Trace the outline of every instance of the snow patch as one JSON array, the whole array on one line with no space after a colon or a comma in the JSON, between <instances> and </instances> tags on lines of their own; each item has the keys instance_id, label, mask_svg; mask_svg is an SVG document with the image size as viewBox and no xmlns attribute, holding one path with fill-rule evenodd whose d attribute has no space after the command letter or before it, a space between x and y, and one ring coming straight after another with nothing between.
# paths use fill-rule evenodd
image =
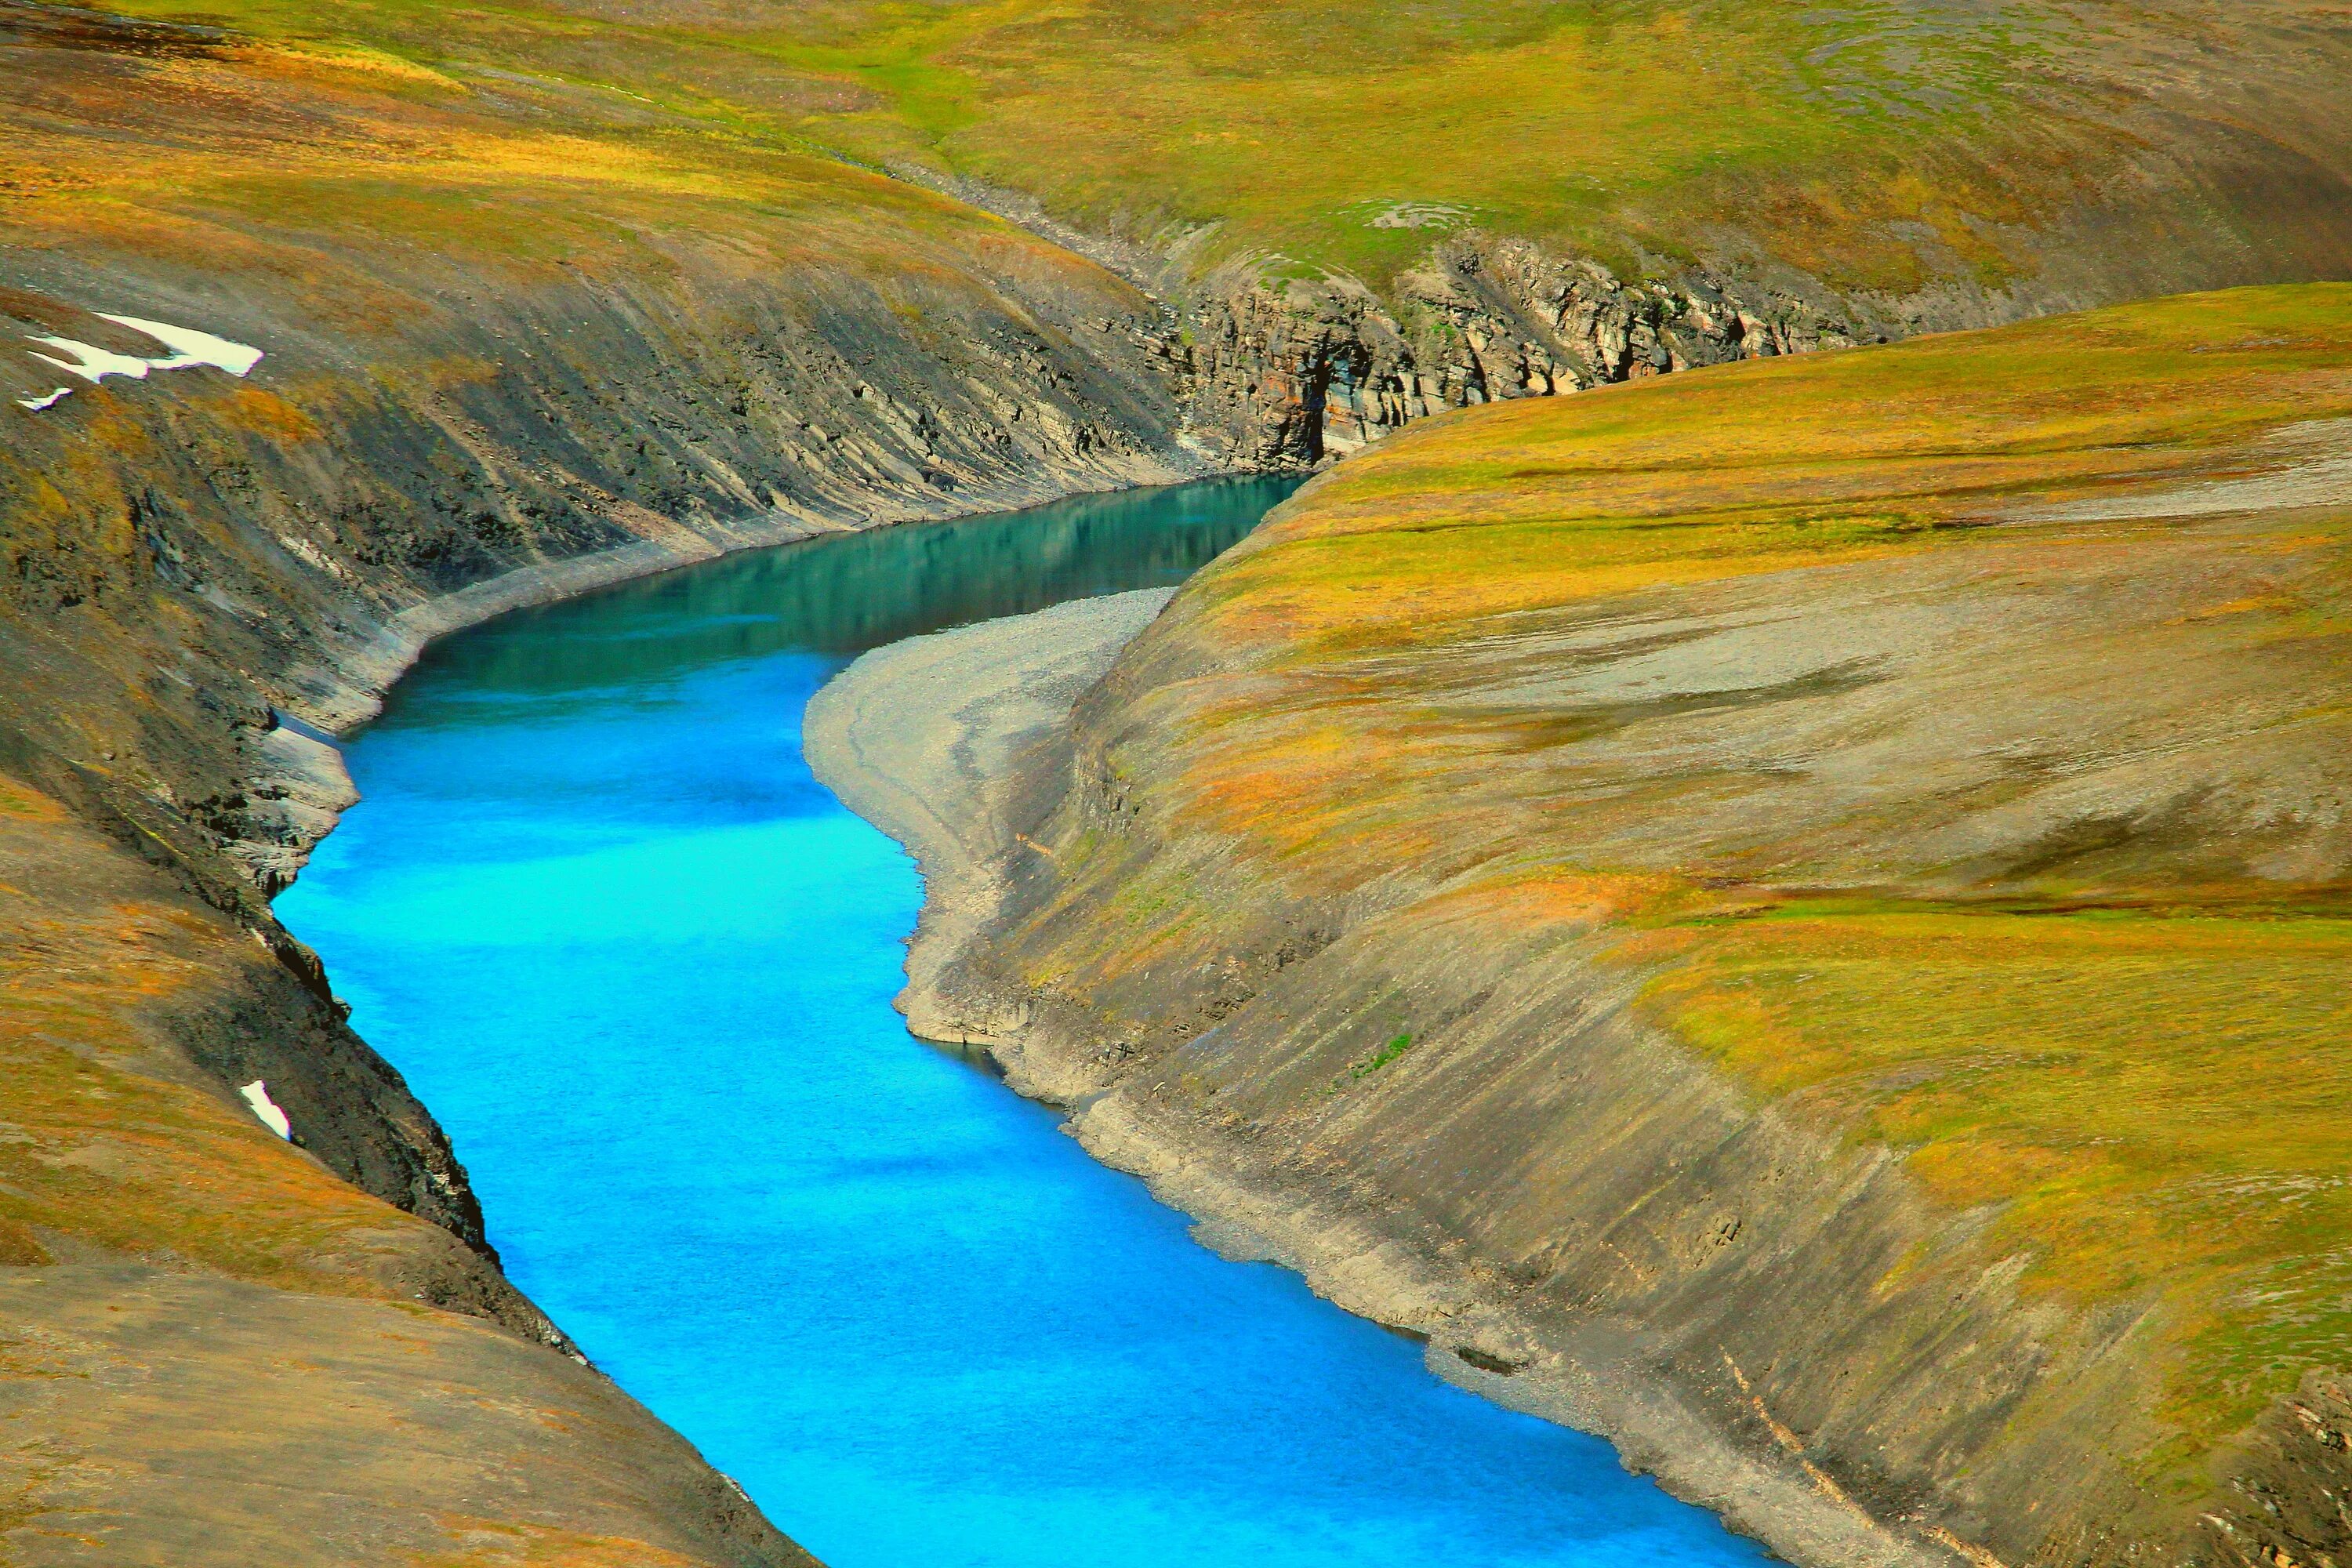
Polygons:
<instances>
[{"instance_id":1,"label":"snow patch","mask_svg":"<svg viewBox=\"0 0 2352 1568\"><path fill-rule=\"evenodd\" d=\"M151 371L169 371L210 366L242 378L264 357L263 351L194 329L128 315L99 312L100 318L147 335L173 352L160 358L126 355L71 339L46 334L27 334L28 338L71 358L31 351L31 356L94 384L111 374L143 380ZM45 397L16 400L33 413L45 410L69 394L71 387L61 387Z\"/></svg>"},{"instance_id":2,"label":"snow patch","mask_svg":"<svg viewBox=\"0 0 2352 1568\"><path fill-rule=\"evenodd\" d=\"M238 1091L252 1110L257 1118L282 1139L291 1140L290 1122L285 1112L275 1103L268 1093L265 1080L258 1079L242 1087Z\"/></svg>"},{"instance_id":3,"label":"snow patch","mask_svg":"<svg viewBox=\"0 0 2352 1568\"><path fill-rule=\"evenodd\" d=\"M264 356L263 351L195 330L125 315L100 312L100 318L147 334L175 352L171 359L147 362L154 369L175 369L201 365L213 365L242 379Z\"/></svg>"},{"instance_id":4,"label":"snow patch","mask_svg":"<svg viewBox=\"0 0 2352 1568\"><path fill-rule=\"evenodd\" d=\"M35 358L95 384L111 374L142 380L152 368L150 360L119 353L73 340L50 335L28 334L30 341L45 343L75 357L69 361L44 353L33 353Z\"/></svg>"}]
</instances>

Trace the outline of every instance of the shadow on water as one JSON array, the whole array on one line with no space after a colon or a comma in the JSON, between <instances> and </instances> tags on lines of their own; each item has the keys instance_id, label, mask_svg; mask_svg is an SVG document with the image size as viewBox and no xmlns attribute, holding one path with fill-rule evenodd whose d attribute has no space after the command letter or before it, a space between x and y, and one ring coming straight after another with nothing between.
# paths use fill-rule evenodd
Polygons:
<instances>
[{"instance_id":1,"label":"shadow on water","mask_svg":"<svg viewBox=\"0 0 2352 1568\"><path fill-rule=\"evenodd\" d=\"M902 525L730 557L510 616L432 650L430 681L558 694L597 689L789 649L849 656L909 637L1090 596L1175 584L1237 542L1300 481L1291 478L1251 478L1077 498L1026 510L934 524ZM574 634L593 625L593 638L563 636L561 658L546 658L550 634Z\"/></svg>"}]
</instances>

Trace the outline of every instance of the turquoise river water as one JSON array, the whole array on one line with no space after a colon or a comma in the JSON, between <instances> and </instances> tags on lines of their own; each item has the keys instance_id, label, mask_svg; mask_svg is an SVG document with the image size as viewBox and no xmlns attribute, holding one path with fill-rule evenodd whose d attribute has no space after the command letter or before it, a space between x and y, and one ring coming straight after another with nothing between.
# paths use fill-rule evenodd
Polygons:
<instances>
[{"instance_id":1,"label":"turquoise river water","mask_svg":"<svg viewBox=\"0 0 2352 1568\"><path fill-rule=\"evenodd\" d=\"M1287 486L1238 480L1072 501L1014 515L853 535L727 559L502 618L436 645L348 752L364 797L278 909L324 956L361 1028L440 1116L472 1174L510 1273L619 1383L686 1435L831 1568L1432 1568L1446 1565L1761 1564L1760 1550L1620 1468L1603 1442L1496 1408L1428 1374L1416 1344L1318 1301L1287 1271L1216 1258L1134 1180L1095 1164L1042 1109L907 1034L890 1005L920 890L908 858L812 780L799 749L806 699L859 650L918 632L1180 578L1240 537Z\"/></svg>"}]
</instances>

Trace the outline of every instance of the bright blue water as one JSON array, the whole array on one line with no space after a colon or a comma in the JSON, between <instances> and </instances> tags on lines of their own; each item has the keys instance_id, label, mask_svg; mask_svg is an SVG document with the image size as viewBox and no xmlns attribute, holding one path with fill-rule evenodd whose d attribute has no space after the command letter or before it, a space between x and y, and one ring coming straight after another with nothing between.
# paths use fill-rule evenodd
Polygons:
<instances>
[{"instance_id":1,"label":"bright blue water","mask_svg":"<svg viewBox=\"0 0 2352 1568\"><path fill-rule=\"evenodd\" d=\"M325 956L362 1030L439 1114L470 1169L511 1274L624 1385L685 1434L833 1568L1187 1568L1761 1563L1759 1551L1620 1468L1604 1444L1489 1405L1428 1375L1416 1345L1318 1301L1287 1272L1215 1258L1133 1180L1095 1165L1042 1110L907 1035L889 1005L920 891L907 858L813 782L798 749L803 704L857 649L931 627L1179 578L1244 532L1286 487L1260 480L1076 501L1016 516L847 537L728 560L499 620L436 647L349 752L364 795L278 909Z\"/></svg>"}]
</instances>

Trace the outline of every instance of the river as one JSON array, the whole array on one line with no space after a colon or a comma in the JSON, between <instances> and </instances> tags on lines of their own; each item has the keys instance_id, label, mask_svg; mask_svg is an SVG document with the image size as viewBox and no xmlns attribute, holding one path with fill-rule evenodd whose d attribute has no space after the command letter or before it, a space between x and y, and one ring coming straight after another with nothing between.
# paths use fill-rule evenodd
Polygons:
<instances>
[{"instance_id":1,"label":"river","mask_svg":"<svg viewBox=\"0 0 2352 1568\"><path fill-rule=\"evenodd\" d=\"M1097 1165L1039 1109L960 1059L914 1041L890 1006L920 889L908 858L814 782L799 750L807 698L858 651L898 637L1095 594L1173 583L1242 535L1288 485L1253 479L1078 500L1010 516L879 531L732 557L501 618L435 645L347 752L363 797L277 908L322 953L356 1024L441 1118L472 1174L509 1273L621 1384L675 1426L831 1568L1492 1568L1519 1564L1761 1564L1762 1551L1621 1468L1604 1443L1493 1406L1430 1375L1414 1343L1328 1307L1286 1270L1213 1257L1135 1180Z\"/></svg>"}]
</instances>

